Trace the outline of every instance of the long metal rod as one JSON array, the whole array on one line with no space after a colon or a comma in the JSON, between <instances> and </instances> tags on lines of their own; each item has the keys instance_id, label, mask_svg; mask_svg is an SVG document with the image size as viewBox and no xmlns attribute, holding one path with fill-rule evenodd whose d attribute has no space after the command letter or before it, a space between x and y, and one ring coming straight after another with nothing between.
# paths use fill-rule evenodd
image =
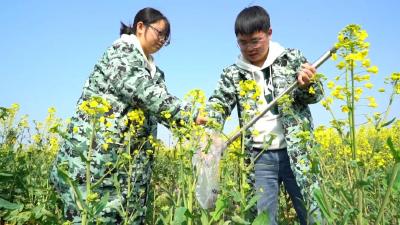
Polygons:
<instances>
[{"instance_id":1,"label":"long metal rod","mask_svg":"<svg viewBox=\"0 0 400 225\"><path fill-rule=\"evenodd\" d=\"M277 102L281 97L293 91L298 85L297 80L296 81L289 85L290 86L286 89L269 103L263 111L258 115L253 118L231 137L228 139L225 146L227 147L239 137L240 137L241 133L246 130L253 125L271 109ZM317 68L325 62L332 54L336 52L336 47L332 48L326 52L318 59L311 65L316 68Z\"/></svg>"}]
</instances>

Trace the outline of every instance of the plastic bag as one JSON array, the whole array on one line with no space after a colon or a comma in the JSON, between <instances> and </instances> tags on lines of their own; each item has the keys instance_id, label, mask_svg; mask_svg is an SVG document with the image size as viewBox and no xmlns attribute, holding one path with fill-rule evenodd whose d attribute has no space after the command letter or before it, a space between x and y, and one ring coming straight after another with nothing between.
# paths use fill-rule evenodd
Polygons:
<instances>
[{"instance_id":1,"label":"plastic bag","mask_svg":"<svg viewBox=\"0 0 400 225\"><path fill-rule=\"evenodd\" d=\"M193 156L192 161L194 167L196 168L197 176L196 189L195 187L196 198L203 209L208 209L214 207L217 197L219 189L219 162L221 158L222 151L224 148L225 143L219 135L215 133L211 133L210 136L200 141L200 149L197 150Z\"/></svg>"}]
</instances>

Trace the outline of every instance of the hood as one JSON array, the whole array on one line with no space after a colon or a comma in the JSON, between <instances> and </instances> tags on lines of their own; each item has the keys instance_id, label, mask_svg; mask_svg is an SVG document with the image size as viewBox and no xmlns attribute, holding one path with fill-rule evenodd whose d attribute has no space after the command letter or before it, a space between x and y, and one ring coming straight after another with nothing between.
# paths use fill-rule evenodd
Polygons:
<instances>
[{"instance_id":1,"label":"hood","mask_svg":"<svg viewBox=\"0 0 400 225\"><path fill-rule=\"evenodd\" d=\"M272 82L272 76L266 81L264 77L264 74L262 70L269 67L270 71L270 74L272 74L270 65L271 67L275 60L285 53L285 48L278 43L270 41L269 50L268 56L264 63L262 67L260 67L253 65L249 62L241 55L240 55L236 64L238 67L249 72L251 75L253 80L255 80L261 92L266 96L269 94L273 94L273 90L274 88ZM257 106L259 111L263 111L267 105L266 98L260 98L261 102ZM270 112L264 115L265 118L272 119L279 117L278 115L274 115Z\"/></svg>"}]
</instances>

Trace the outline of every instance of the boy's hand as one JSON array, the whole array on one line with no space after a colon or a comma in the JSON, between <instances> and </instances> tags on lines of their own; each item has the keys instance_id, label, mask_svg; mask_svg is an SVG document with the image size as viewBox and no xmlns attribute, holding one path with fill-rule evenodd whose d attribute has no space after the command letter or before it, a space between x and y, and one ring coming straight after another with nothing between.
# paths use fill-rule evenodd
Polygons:
<instances>
[{"instance_id":1,"label":"boy's hand","mask_svg":"<svg viewBox=\"0 0 400 225\"><path fill-rule=\"evenodd\" d=\"M207 123L208 122L208 118L200 115L200 112L195 121L195 123L198 125L203 125Z\"/></svg>"},{"instance_id":2,"label":"boy's hand","mask_svg":"<svg viewBox=\"0 0 400 225\"><path fill-rule=\"evenodd\" d=\"M301 67L302 68L298 73L297 79L300 88L305 88L309 86L311 82L312 79L316 73L316 71L315 67L314 67L308 63L304 63L306 64L302 64Z\"/></svg>"}]
</instances>

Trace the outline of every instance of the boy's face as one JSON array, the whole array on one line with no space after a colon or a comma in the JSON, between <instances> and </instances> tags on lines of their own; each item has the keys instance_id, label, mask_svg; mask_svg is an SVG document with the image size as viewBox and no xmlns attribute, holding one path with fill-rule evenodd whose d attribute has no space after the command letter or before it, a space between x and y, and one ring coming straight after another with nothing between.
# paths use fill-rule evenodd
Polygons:
<instances>
[{"instance_id":1,"label":"boy's face","mask_svg":"<svg viewBox=\"0 0 400 225\"><path fill-rule=\"evenodd\" d=\"M267 57L269 48L269 42L271 38L272 33L272 29L269 29L267 33L260 31L255 32L249 35L245 35L239 34L237 36L237 41L241 51L243 57L254 65L261 67L264 63Z\"/></svg>"}]
</instances>

